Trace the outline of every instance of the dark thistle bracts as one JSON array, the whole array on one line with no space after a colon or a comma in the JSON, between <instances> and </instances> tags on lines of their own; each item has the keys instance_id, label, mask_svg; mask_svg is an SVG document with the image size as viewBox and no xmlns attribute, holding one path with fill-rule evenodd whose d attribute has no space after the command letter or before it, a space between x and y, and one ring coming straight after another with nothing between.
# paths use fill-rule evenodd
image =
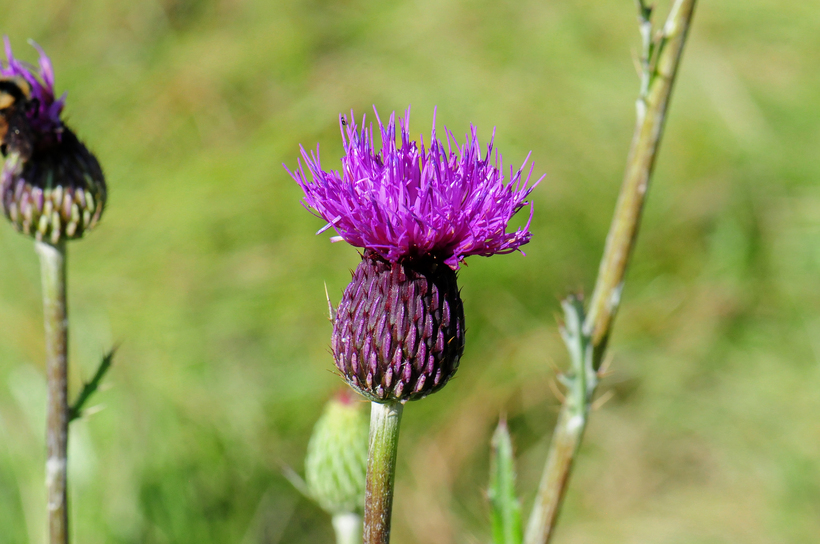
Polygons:
<instances>
[{"instance_id":1,"label":"dark thistle bracts","mask_svg":"<svg viewBox=\"0 0 820 544\"><path fill-rule=\"evenodd\" d=\"M429 261L390 263L374 252L366 251L349 284L337 309L332 339L332 348L336 365L350 385L370 400L381 402L417 400L439 390L456 372L464 347L464 319L463 308L456 282L456 273L446 265Z\"/></svg>"},{"instance_id":2,"label":"dark thistle bracts","mask_svg":"<svg viewBox=\"0 0 820 544\"><path fill-rule=\"evenodd\" d=\"M104 176L96 158L61 120L64 98L55 101L53 72L49 58L40 49L39 74L35 75L36 69L15 59L6 38L7 64L0 64L0 125L1 149L5 158L0 179L4 213L16 229L37 239L55 244L64 239L76 239L95 226L102 214L107 194Z\"/></svg>"},{"instance_id":3,"label":"dark thistle bracts","mask_svg":"<svg viewBox=\"0 0 820 544\"><path fill-rule=\"evenodd\" d=\"M106 190L102 171L96 159L68 128L63 127L59 142L36 149L30 160L25 161L11 157L6 162L2 172L2 201L6 216L18 230L37 239L57 243L61 238L76 239L95 226L101 217L106 195Z\"/></svg>"}]
</instances>

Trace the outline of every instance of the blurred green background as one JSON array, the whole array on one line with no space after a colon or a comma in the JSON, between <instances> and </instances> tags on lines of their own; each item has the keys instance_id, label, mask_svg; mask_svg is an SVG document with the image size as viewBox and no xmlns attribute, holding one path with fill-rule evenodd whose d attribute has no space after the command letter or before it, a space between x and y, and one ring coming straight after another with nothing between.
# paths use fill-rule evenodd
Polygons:
<instances>
[{"instance_id":1,"label":"blurred green background","mask_svg":"<svg viewBox=\"0 0 820 544\"><path fill-rule=\"evenodd\" d=\"M98 231L70 247L71 387L76 392L109 345L122 342L106 390L94 398L104 409L72 426L70 470L72 530L77 543L321 543L334 539L328 519L281 477L282 463L301 470L308 435L326 400L342 383L333 372L323 281L336 302L358 260L356 249L313 235L323 224L299 206L300 192L280 164L295 165L299 145L320 144L326 167L336 167L341 151L337 114L413 109L412 132L429 134L432 112L459 136L474 122L484 142L497 126L497 148L516 167L532 149L537 175L548 174L534 194L533 239L526 254L471 259L459 274L469 331L459 376L439 394L407 406L400 444L394 539L395 543L475 543L489 541L486 488L489 439L500 413L508 416L519 458L520 490L528 512L559 404L548 384L567 360L555 325L559 298L570 290L591 290L631 138L638 81L632 61L639 45L634 4L628 0L476 0L360 1L170 0L138 1L3 0L1 30L10 36L17 58L34 61L31 37L51 55L70 124L97 154L110 181L110 203ZM700 3L683 62L642 230L612 343L614 373L601 387L615 396L592 416L555 543L816 543L820 529L820 44L820 13L811 1L715 0ZM44 354L38 266L31 242L4 225L0 238L0 543L44 543Z\"/></svg>"}]
</instances>

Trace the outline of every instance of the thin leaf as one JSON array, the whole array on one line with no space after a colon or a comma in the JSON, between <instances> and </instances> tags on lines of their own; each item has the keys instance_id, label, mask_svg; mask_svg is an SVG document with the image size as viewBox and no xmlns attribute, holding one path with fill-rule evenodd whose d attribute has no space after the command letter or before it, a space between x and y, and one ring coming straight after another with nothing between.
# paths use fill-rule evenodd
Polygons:
<instances>
[{"instance_id":1,"label":"thin leaf","mask_svg":"<svg viewBox=\"0 0 820 544\"><path fill-rule=\"evenodd\" d=\"M308 488L307 484L301 476L292 468L288 465L282 463L281 466L282 475L290 482L293 487L305 497L311 501L315 501Z\"/></svg>"},{"instance_id":2,"label":"thin leaf","mask_svg":"<svg viewBox=\"0 0 820 544\"><path fill-rule=\"evenodd\" d=\"M493 544L522 544L522 534L521 507L515 491L515 471L513 449L506 421L502 418L493 436L489 495L491 510L491 520L493 540Z\"/></svg>"},{"instance_id":3,"label":"thin leaf","mask_svg":"<svg viewBox=\"0 0 820 544\"><path fill-rule=\"evenodd\" d=\"M74 404L69 408L69 421L72 421L82 416L83 412L83 407L87 401L98 388L104 376L111 366L113 361L113 358L117 348L115 346L104 356L95 374L91 380L84 385Z\"/></svg>"}]
</instances>

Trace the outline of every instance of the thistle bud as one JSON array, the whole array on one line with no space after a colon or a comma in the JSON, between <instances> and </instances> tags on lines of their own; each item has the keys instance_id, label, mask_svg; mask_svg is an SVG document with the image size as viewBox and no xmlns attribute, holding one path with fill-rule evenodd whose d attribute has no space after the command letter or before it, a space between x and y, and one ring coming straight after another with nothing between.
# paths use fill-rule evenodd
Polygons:
<instances>
[{"instance_id":1,"label":"thistle bud","mask_svg":"<svg viewBox=\"0 0 820 544\"><path fill-rule=\"evenodd\" d=\"M39 75L35 75L28 66L16 60L12 55L8 41L6 41L7 64L0 64L0 150L5 158L0 176L3 211L16 229L37 239L55 244L62 240L79 238L99 222L106 200L106 186L99 162L60 119L64 99L54 100L54 78L50 61L41 50Z\"/></svg>"},{"instance_id":2,"label":"thistle bud","mask_svg":"<svg viewBox=\"0 0 820 544\"><path fill-rule=\"evenodd\" d=\"M464 347L464 319L463 308L456 281L456 273L447 266L432 262L392 263L367 250L347 287L337 310L332 339L332 348L336 365L350 385L369 399L378 402L416 400L439 390L456 372Z\"/></svg>"},{"instance_id":3,"label":"thistle bud","mask_svg":"<svg viewBox=\"0 0 820 544\"><path fill-rule=\"evenodd\" d=\"M369 429L367 416L362 409L362 405L351 397L349 393L342 393L328 402L323 414L316 424L309 442L305 465L306 484L311 497L330 515L360 512L363 506Z\"/></svg>"},{"instance_id":4,"label":"thistle bud","mask_svg":"<svg viewBox=\"0 0 820 544\"><path fill-rule=\"evenodd\" d=\"M101 169L96 159L68 128L62 131L60 141L35 151L29 160L21 160L21 156L12 154L6 161L2 173L2 201L5 214L18 231L32 236L39 241L56 243L62 239L76 239L95 226L102 214L106 198L106 187Z\"/></svg>"}]
</instances>

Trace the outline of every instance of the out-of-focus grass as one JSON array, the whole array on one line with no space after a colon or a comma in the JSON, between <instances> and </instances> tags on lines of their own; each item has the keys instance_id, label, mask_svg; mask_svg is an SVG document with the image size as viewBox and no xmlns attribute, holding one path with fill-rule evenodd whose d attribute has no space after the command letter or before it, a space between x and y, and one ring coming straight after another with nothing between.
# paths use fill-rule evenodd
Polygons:
<instances>
[{"instance_id":1,"label":"out-of-focus grass","mask_svg":"<svg viewBox=\"0 0 820 544\"><path fill-rule=\"evenodd\" d=\"M520 459L520 487L526 507L534 492L558 404L547 384L565 359L554 316L562 293L591 287L625 161L638 82L630 59L639 44L632 2L455 1L380 2L159 0L142 2L31 0L3 5L3 26L20 58L36 59L24 39L33 38L51 54L71 124L98 154L111 185L110 205L100 229L69 250L72 380L75 392L111 343L122 342L106 390L94 398L106 409L74 425L71 437L71 510L76 543L312 543L333 541L328 520L280 477L280 462L300 468L310 428L339 380L332 371L323 281L336 301L358 259L355 249L312 235L323 224L299 207L300 192L280 164L295 165L299 143L322 146L323 160L332 167L341 153L337 114L413 108L412 130L428 133L432 112L458 135L475 122L484 141L497 126L497 144L508 163L519 164L529 150L546 181L535 191L534 237L525 257L472 258L460 275L470 332L459 376L440 393L408 407L401 439L394 540L438 544L487 541L489 531L485 498L489 441L498 413L506 412ZM820 13L809 2L702 1L695 19L613 342L614 372L605 385L616 397L595 413L574 476L556 542L758 543L815 542L820 529L820 189ZM30 241L3 227L0 238L0 543L44 543L43 442L45 392L38 269Z\"/></svg>"}]
</instances>

